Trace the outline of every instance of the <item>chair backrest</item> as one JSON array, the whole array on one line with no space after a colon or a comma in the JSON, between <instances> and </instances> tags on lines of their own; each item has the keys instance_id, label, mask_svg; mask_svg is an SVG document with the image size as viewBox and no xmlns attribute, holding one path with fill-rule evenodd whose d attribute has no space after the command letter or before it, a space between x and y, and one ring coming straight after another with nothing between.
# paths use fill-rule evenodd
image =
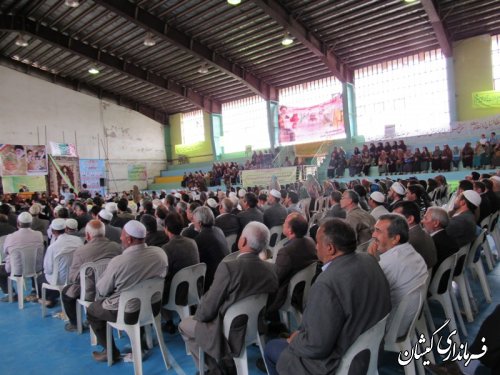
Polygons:
<instances>
[{"instance_id":1,"label":"chair backrest","mask_svg":"<svg viewBox=\"0 0 500 375\"><path fill-rule=\"evenodd\" d=\"M276 259L278 253L284 246L287 241L289 241L288 238L284 238L275 244L275 246L270 248L272 257L271 259L273 263L277 260Z\"/></svg>"},{"instance_id":2,"label":"chair backrest","mask_svg":"<svg viewBox=\"0 0 500 375\"><path fill-rule=\"evenodd\" d=\"M318 222L322 217L325 214L322 212L316 212L316 213L312 215L309 221L308 225L308 229L310 229L313 225L318 223Z\"/></svg>"},{"instance_id":3,"label":"chair backrest","mask_svg":"<svg viewBox=\"0 0 500 375\"><path fill-rule=\"evenodd\" d=\"M261 311L265 306L267 301L268 295L266 294L256 294L242 299L236 302L229 307L225 313L223 322L224 334L227 340L229 336L232 321L239 316L246 315L248 318L246 325L245 340L245 347L253 342L257 339L258 331L258 318Z\"/></svg>"},{"instance_id":4,"label":"chair backrest","mask_svg":"<svg viewBox=\"0 0 500 375\"><path fill-rule=\"evenodd\" d=\"M277 225L279 226L274 226L271 228L270 229L270 244L269 244L271 248L275 246L281 239L281 238L283 231L283 225Z\"/></svg>"},{"instance_id":5,"label":"chair backrest","mask_svg":"<svg viewBox=\"0 0 500 375\"><path fill-rule=\"evenodd\" d=\"M490 214L481 221L479 225L481 227L479 228L486 229L488 232L489 228L489 225L491 221L491 218L493 214Z\"/></svg>"},{"instance_id":6,"label":"chair backrest","mask_svg":"<svg viewBox=\"0 0 500 375\"><path fill-rule=\"evenodd\" d=\"M164 307L170 310L175 310L176 304L176 292L179 284L186 282L188 283L188 292L186 306L190 306L199 304L200 296L198 289L198 281L201 277L204 281L207 265L204 263L198 263L198 264L183 268L176 273L172 279L170 286L169 299ZM201 290L203 290L202 286Z\"/></svg>"},{"instance_id":7,"label":"chair backrest","mask_svg":"<svg viewBox=\"0 0 500 375\"><path fill-rule=\"evenodd\" d=\"M468 256L466 262L467 266L471 266L474 262L475 260L477 261L481 259L479 258L474 259L476 254L478 250L478 249L483 243L486 239L487 231L486 229L482 229L480 233L472 243L470 247L469 255Z\"/></svg>"},{"instance_id":8,"label":"chair backrest","mask_svg":"<svg viewBox=\"0 0 500 375\"><path fill-rule=\"evenodd\" d=\"M489 233L492 233L494 230L499 218L500 212L500 210L497 211L497 212L490 215L489 229Z\"/></svg>"},{"instance_id":9,"label":"chair backrest","mask_svg":"<svg viewBox=\"0 0 500 375\"><path fill-rule=\"evenodd\" d=\"M304 306L307 299L308 293L313 279L317 269L317 261L312 263L295 274L290 280L287 292L287 296L285 301L281 308L282 310L286 310L291 307L293 293L295 289L299 283L304 282L303 298L302 305Z\"/></svg>"},{"instance_id":10,"label":"chair backrest","mask_svg":"<svg viewBox=\"0 0 500 375\"><path fill-rule=\"evenodd\" d=\"M225 237L227 242L228 248L231 253L232 249L232 248L234 244L235 243L237 238L237 234L232 234Z\"/></svg>"},{"instance_id":11,"label":"chair backrest","mask_svg":"<svg viewBox=\"0 0 500 375\"><path fill-rule=\"evenodd\" d=\"M88 262L83 264L80 268L80 298L82 301L86 300L86 293L89 286L88 284L88 278L92 277L94 280L94 287L97 282L102 276L112 258L107 258L94 262Z\"/></svg>"},{"instance_id":12,"label":"chair backrest","mask_svg":"<svg viewBox=\"0 0 500 375\"><path fill-rule=\"evenodd\" d=\"M309 209L311 200L311 198L305 198L300 200L299 205L303 212L303 214L307 221L310 217Z\"/></svg>"},{"instance_id":13,"label":"chair backrest","mask_svg":"<svg viewBox=\"0 0 500 375\"><path fill-rule=\"evenodd\" d=\"M11 275L21 276L28 277L32 276L36 274L38 270L36 269L37 265L38 247L36 246L31 245L27 246L22 246L12 249L10 253ZM21 267L19 270L19 265Z\"/></svg>"},{"instance_id":14,"label":"chair backrest","mask_svg":"<svg viewBox=\"0 0 500 375\"><path fill-rule=\"evenodd\" d=\"M462 275L465 269L467 257L470 251L471 245L469 244L465 244L467 245L462 246L458 252L456 253L457 257L456 263L454 271L454 277L456 277Z\"/></svg>"},{"instance_id":15,"label":"chair backrest","mask_svg":"<svg viewBox=\"0 0 500 375\"><path fill-rule=\"evenodd\" d=\"M453 278L455 265L457 260L457 253L453 254L444 260L439 266L435 273L432 281L429 286L429 291L431 295L435 295L442 294L450 290ZM446 289L440 288L440 285L446 285ZM440 280L443 279L443 282Z\"/></svg>"},{"instance_id":16,"label":"chair backrest","mask_svg":"<svg viewBox=\"0 0 500 375\"><path fill-rule=\"evenodd\" d=\"M359 336L342 357L338 368L335 374L338 375L348 375L349 373L350 366L356 356L363 351L366 350L370 350L370 360L368 369L365 375L378 375L377 370L378 354L381 342L384 336L386 324L389 315L387 315L372 327Z\"/></svg>"},{"instance_id":17,"label":"chair backrest","mask_svg":"<svg viewBox=\"0 0 500 375\"><path fill-rule=\"evenodd\" d=\"M127 304L135 302L138 300L140 301L140 312L138 322L142 326L152 322L153 315L152 304L156 302L160 302L162 296L164 284L164 278L152 278L154 279L145 280L137 284L133 287L120 293L118 310L116 322L121 325L125 324L125 313L127 308ZM161 311L158 308L157 314ZM157 300L153 301L153 296Z\"/></svg>"},{"instance_id":18,"label":"chair backrest","mask_svg":"<svg viewBox=\"0 0 500 375\"><path fill-rule=\"evenodd\" d=\"M397 306L393 307L388 324L389 324L385 337L385 342L389 344L395 343L399 341L406 341L410 335L414 332L416 322L421 312L426 296L428 284L428 276L421 280L421 282L404 296ZM405 319L411 314L411 321L408 322L409 319ZM404 328L404 332L400 325L408 325Z\"/></svg>"},{"instance_id":19,"label":"chair backrest","mask_svg":"<svg viewBox=\"0 0 500 375\"><path fill-rule=\"evenodd\" d=\"M73 257L74 252L72 250L71 252L63 253L57 255L54 260L53 267L53 279L56 284L61 285L66 285L68 281L69 275L69 269L71 265ZM60 279L59 275L64 274L64 280L58 280ZM61 264L63 264L63 270Z\"/></svg>"},{"instance_id":20,"label":"chair backrest","mask_svg":"<svg viewBox=\"0 0 500 375\"><path fill-rule=\"evenodd\" d=\"M2 262L4 257L4 251L3 247L5 240L7 236L8 235L3 235L5 236L0 236L0 262Z\"/></svg>"}]
</instances>

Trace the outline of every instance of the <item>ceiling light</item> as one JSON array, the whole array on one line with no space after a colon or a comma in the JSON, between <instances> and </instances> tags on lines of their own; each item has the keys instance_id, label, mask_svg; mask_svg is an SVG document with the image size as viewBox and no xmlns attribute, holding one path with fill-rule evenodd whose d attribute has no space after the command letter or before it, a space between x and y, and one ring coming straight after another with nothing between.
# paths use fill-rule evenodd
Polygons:
<instances>
[{"instance_id":1,"label":"ceiling light","mask_svg":"<svg viewBox=\"0 0 500 375\"><path fill-rule=\"evenodd\" d=\"M100 73L99 69L95 66L93 66L89 68L88 71L91 74L96 75L94 74L98 74Z\"/></svg>"},{"instance_id":2,"label":"ceiling light","mask_svg":"<svg viewBox=\"0 0 500 375\"><path fill-rule=\"evenodd\" d=\"M156 45L156 42L153 37L152 33L148 32L145 37L143 44L146 46L152 46Z\"/></svg>"},{"instance_id":3,"label":"ceiling light","mask_svg":"<svg viewBox=\"0 0 500 375\"><path fill-rule=\"evenodd\" d=\"M411 3L416 2L419 0L404 0L405 3Z\"/></svg>"},{"instance_id":4,"label":"ceiling light","mask_svg":"<svg viewBox=\"0 0 500 375\"><path fill-rule=\"evenodd\" d=\"M75 8L79 6L80 5L79 0L65 0L65 5L69 7Z\"/></svg>"},{"instance_id":5,"label":"ceiling light","mask_svg":"<svg viewBox=\"0 0 500 375\"><path fill-rule=\"evenodd\" d=\"M206 74L210 71L208 71L208 67L207 64L203 63L197 71L198 73L202 74Z\"/></svg>"},{"instance_id":6,"label":"ceiling light","mask_svg":"<svg viewBox=\"0 0 500 375\"><path fill-rule=\"evenodd\" d=\"M19 34L15 42L15 46L16 45L20 47L25 47L29 45L29 40L27 35Z\"/></svg>"},{"instance_id":7,"label":"ceiling light","mask_svg":"<svg viewBox=\"0 0 500 375\"><path fill-rule=\"evenodd\" d=\"M241 0L227 0L227 3L231 5L239 5L241 2Z\"/></svg>"},{"instance_id":8,"label":"ceiling light","mask_svg":"<svg viewBox=\"0 0 500 375\"><path fill-rule=\"evenodd\" d=\"M286 33L283 38L281 42L282 45L284 46L288 46L292 44L293 44L294 40L293 39L290 35L289 33Z\"/></svg>"}]
</instances>

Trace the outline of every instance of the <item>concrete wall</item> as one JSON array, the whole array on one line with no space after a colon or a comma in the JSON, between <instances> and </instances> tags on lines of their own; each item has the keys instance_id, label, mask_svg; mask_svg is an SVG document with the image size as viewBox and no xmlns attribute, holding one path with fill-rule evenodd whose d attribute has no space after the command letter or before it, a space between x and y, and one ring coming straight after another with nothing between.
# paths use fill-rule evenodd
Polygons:
<instances>
[{"instance_id":1,"label":"concrete wall","mask_svg":"<svg viewBox=\"0 0 500 375\"><path fill-rule=\"evenodd\" d=\"M478 109L472 108L472 93L479 91L488 91L494 89L493 82L491 47L491 35L483 35L456 42L453 46L453 51L457 113L457 120L462 121L473 120L495 115L500 113L500 108L484 109Z\"/></svg>"},{"instance_id":2,"label":"concrete wall","mask_svg":"<svg viewBox=\"0 0 500 375\"><path fill-rule=\"evenodd\" d=\"M148 181L127 181L128 164L143 164L147 166L149 182L166 167L164 135L164 126L132 110L68 89L53 84L8 68L0 66L0 143L15 144L47 144L51 141L76 144L80 158L109 159L108 180L110 191L130 190L134 184L145 190Z\"/></svg>"}]
</instances>

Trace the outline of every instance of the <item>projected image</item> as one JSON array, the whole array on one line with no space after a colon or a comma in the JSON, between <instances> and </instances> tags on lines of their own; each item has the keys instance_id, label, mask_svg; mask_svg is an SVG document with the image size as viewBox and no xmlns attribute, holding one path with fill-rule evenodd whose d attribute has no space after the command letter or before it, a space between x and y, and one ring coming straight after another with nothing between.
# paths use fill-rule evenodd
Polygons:
<instances>
[{"instance_id":1,"label":"projected image","mask_svg":"<svg viewBox=\"0 0 500 375\"><path fill-rule=\"evenodd\" d=\"M345 132L342 101L342 95L339 94L330 100L324 103L309 107L297 108L281 105L279 109L278 119L279 131L279 144L286 145L314 142L334 139L345 138Z\"/></svg>"}]
</instances>

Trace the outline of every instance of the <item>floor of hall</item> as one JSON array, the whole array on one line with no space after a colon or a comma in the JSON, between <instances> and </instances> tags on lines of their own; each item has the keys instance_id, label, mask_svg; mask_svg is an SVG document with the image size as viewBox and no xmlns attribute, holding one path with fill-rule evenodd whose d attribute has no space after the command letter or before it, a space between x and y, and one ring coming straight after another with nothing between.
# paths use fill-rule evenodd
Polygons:
<instances>
[{"instance_id":1,"label":"floor of hall","mask_svg":"<svg viewBox=\"0 0 500 375\"><path fill-rule=\"evenodd\" d=\"M0 346L0 375L14 375L35 374L40 375L121 374L134 374L133 364L121 361L110 367L105 363L98 363L93 360L91 353L101 347L91 347L88 330L81 335L64 331L64 321L52 316L60 310L60 305L53 309L47 311L51 314L44 318L41 317L41 305L27 302L23 311L18 309L17 303L0 303L0 334L2 338ZM155 345L143 362L143 371L144 375L169 374L195 374L196 370L191 357L186 355L184 344L179 334L171 335L164 332L164 338L173 367L167 372L164 366L159 348ZM500 302L500 266L497 262L495 269L487 274L494 302L487 304L477 280L473 281L472 286L480 312L473 323L465 323L470 335L466 339L461 335L461 341L471 343L477 334L481 323L494 309ZM385 353L379 363L379 375L404 374L404 370L397 362L397 354ZM263 374L254 366L259 354L257 347L249 347L249 366L251 375ZM130 345L126 334L116 341L118 346L123 352ZM431 305L432 314L437 316L436 329L444 315L438 306ZM493 375L487 368L480 367L475 375Z\"/></svg>"}]
</instances>

